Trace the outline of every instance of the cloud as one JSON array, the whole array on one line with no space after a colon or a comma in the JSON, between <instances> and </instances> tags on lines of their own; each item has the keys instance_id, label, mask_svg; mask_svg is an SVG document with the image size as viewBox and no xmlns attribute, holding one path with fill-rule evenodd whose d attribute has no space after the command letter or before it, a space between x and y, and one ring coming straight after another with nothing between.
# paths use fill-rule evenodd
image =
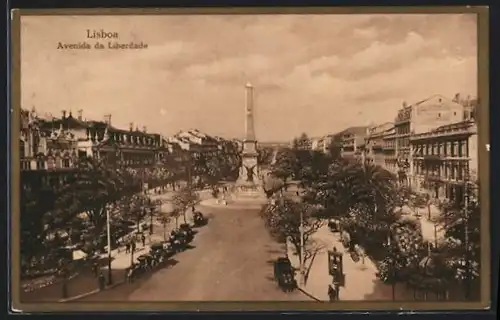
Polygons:
<instances>
[{"instance_id":1,"label":"cloud","mask_svg":"<svg viewBox=\"0 0 500 320\"><path fill-rule=\"evenodd\" d=\"M303 131L315 136L342 130L346 126L362 124L368 121L383 122L392 120L403 99L410 103L438 93L451 97L457 92L476 95L477 67L476 22L470 15L411 15L282 15L180 16L54 17L27 17L22 20L22 103L24 107L36 106L40 111L59 115L61 109L84 110L84 117L101 119L104 114L112 113L114 125L127 127L131 121L167 135L188 128L196 128L216 135L242 137L244 116L244 85L249 80L256 88L256 129L258 138L266 140L287 140ZM140 50L68 51L54 50L58 41L71 42L85 41L85 30L90 27L118 31L122 42L142 41L148 44L148 49Z\"/></svg>"}]
</instances>

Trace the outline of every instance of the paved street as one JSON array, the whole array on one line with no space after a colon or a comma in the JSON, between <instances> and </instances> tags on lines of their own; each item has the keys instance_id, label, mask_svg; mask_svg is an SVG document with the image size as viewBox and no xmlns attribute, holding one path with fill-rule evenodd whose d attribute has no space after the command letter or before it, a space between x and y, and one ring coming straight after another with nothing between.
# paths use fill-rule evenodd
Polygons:
<instances>
[{"instance_id":1,"label":"paved street","mask_svg":"<svg viewBox=\"0 0 500 320\"><path fill-rule=\"evenodd\" d=\"M86 301L194 301L199 300L218 301L247 301L254 300L282 301L291 300L296 301L311 300L299 291L284 294L272 279L273 269L271 260L284 253L284 248L280 245L273 242L264 227L262 221L255 210L233 210L225 208L217 209L212 208L206 209L200 208L210 219L207 226L200 228L193 243L194 248L178 254L174 257L175 265L158 271L130 285L125 285L82 299Z\"/></svg>"}]
</instances>

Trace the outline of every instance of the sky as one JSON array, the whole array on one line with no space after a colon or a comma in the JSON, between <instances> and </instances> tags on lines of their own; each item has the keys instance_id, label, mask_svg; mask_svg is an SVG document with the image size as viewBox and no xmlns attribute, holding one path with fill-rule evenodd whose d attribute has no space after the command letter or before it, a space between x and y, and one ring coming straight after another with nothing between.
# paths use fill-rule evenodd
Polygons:
<instances>
[{"instance_id":1,"label":"sky","mask_svg":"<svg viewBox=\"0 0 500 320\"><path fill-rule=\"evenodd\" d=\"M21 107L28 109L35 107L38 113L60 117L63 108L76 114L81 108L85 119L101 120L105 114L111 114L113 126L127 128L130 124L169 136L179 131L195 128L203 132L228 138L244 138L245 100L245 83L250 82L255 88L255 132L259 141L288 141L303 132L314 137L338 132L350 126L368 125L392 121L404 101L410 104L438 93L452 99L455 94L477 96L477 22L475 14L353 14L291 15L184 15L130 16L22 16L21 21ZM87 39L87 30L118 32L120 43L141 42L148 44L147 49L98 50L56 49L59 42L68 44L86 41L93 47L96 39Z\"/></svg>"}]
</instances>

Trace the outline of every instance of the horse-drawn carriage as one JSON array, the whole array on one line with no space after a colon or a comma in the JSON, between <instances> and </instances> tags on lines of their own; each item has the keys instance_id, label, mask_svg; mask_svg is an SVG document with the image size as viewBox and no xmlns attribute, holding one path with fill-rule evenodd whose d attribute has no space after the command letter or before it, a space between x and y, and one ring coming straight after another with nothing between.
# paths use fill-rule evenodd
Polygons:
<instances>
[{"instance_id":1,"label":"horse-drawn carriage","mask_svg":"<svg viewBox=\"0 0 500 320\"><path fill-rule=\"evenodd\" d=\"M339 232L341 231L340 225L340 221L337 219L330 219L328 222L328 227L332 233Z\"/></svg>"},{"instance_id":2,"label":"horse-drawn carriage","mask_svg":"<svg viewBox=\"0 0 500 320\"><path fill-rule=\"evenodd\" d=\"M184 250L189 242L192 240L192 236L189 236L188 232L184 230L172 230L171 234L168 240L169 245L174 253L180 252Z\"/></svg>"},{"instance_id":3,"label":"horse-drawn carriage","mask_svg":"<svg viewBox=\"0 0 500 320\"><path fill-rule=\"evenodd\" d=\"M166 241L164 242L159 242L151 245L150 248L150 254L154 257L155 261L155 265L161 264L167 259L171 257L174 253L172 249L170 244Z\"/></svg>"},{"instance_id":4,"label":"horse-drawn carriage","mask_svg":"<svg viewBox=\"0 0 500 320\"><path fill-rule=\"evenodd\" d=\"M277 282L279 286L282 290L286 292L291 292L298 286L294 277L295 273L293 268L289 259L285 257L282 257L277 259L274 263L274 278Z\"/></svg>"},{"instance_id":5,"label":"horse-drawn carriage","mask_svg":"<svg viewBox=\"0 0 500 320\"><path fill-rule=\"evenodd\" d=\"M197 227L205 225L207 223L207 219L205 218L201 212L197 211L196 210L193 214L194 225Z\"/></svg>"},{"instance_id":6,"label":"horse-drawn carriage","mask_svg":"<svg viewBox=\"0 0 500 320\"><path fill-rule=\"evenodd\" d=\"M190 225L186 223L184 223L180 225L179 229L179 233L182 233L185 238L186 238L187 242L191 242L194 238L194 232Z\"/></svg>"}]
</instances>

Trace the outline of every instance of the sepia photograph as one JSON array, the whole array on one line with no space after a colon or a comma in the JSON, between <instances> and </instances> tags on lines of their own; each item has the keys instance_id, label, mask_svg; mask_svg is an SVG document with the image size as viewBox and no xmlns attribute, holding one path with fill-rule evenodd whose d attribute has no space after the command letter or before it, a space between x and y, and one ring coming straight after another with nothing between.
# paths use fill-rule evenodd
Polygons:
<instances>
[{"instance_id":1,"label":"sepia photograph","mask_svg":"<svg viewBox=\"0 0 500 320\"><path fill-rule=\"evenodd\" d=\"M463 9L450 12L338 12L327 13L223 12L142 13L70 12L17 12L17 26L14 30L14 68L13 139L12 276L12 298L18 305L49 305L66 310L107 304L125 310L136 303L171 302L181 311L184 303L223 302L250 303L277 303L285 310L306 302L309 309L355 309L359 306L394 309L404 306L451 305L489 305L489 226L487 140L488 102L481 76L479 13Z\"/></svg>"}]
</instances>

